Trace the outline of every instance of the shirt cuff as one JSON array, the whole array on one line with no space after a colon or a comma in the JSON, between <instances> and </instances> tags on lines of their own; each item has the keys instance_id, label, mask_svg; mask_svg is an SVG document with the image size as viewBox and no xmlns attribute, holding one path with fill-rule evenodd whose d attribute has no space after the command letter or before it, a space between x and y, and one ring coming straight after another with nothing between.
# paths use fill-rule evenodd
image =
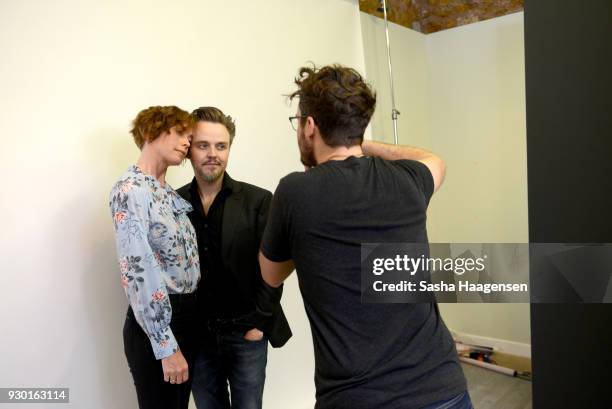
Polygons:
<instances>
[{"instance_id":1,"label":"shirt cuff","mask_svg":"<svg viewBox=\"0 0 612 409\"><path fill-rule=\"evenodd\" d=\"M178 351L178 344L169 326L165 331L158 333L154 334L150 339L154 354L156 359L159 360L168 357L172 355Z\"/></svg>"},{"instance_id":2,"label":"shirt cuff","mask_svg":"<svg viewBox=\"0 0 612 409\"><path fill-rule=\"evenodd\" d=\"M269 260L275 262L284 262L292 259L290 255L288 256L273 252L270 251L265 243L262 243L261 249L260 249L263 255Z\"/></svg>"}]
</instances>

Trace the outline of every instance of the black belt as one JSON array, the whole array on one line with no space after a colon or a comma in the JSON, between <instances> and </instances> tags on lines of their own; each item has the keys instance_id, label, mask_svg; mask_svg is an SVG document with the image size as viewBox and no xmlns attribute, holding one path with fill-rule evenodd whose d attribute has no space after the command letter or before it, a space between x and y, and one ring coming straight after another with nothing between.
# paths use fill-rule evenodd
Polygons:
<instances>
[{"instance_id":1,"label":"black belt","mask_svg":"<svg viewBox=\"0 0 612 409\"><path fill-rule=\"evenodd\" d=\"M175 294L168 294L171 304L180 303L188 303L195 302L197 299L197 294L195 291L191 293Z\"/></svg>"}]
</instances>

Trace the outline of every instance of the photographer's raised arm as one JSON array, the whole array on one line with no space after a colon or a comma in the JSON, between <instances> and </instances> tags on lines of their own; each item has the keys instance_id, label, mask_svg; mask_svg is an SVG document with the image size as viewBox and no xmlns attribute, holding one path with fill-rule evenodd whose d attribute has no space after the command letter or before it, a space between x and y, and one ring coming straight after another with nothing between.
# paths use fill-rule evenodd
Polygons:
<instances>
[{"instance_id":1,"label":"photographer's raised arm","mask_svg":"<svg viewBox=\"0 0 612 409\"><path fill-rule=\"evenodd\" d=\"M406 159L418 161L426 165L432 174L434 182L434 192L437 191L444 180L446 170L446 166L443 160L439 157L431 152L424 149L402 145L394 145L368 140L364 140L362 144L363 154L367 156L374 156L389 160L397 160Z\"/></svg>"}]
</instances>

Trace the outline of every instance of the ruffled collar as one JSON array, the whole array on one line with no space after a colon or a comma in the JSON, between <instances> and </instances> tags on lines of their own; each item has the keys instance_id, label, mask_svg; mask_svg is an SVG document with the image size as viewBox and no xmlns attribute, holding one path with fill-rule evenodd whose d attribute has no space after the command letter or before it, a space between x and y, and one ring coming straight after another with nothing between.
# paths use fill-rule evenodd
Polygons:
<instances>
[{"instance_id":1,"label":"ruffled collar","mask_svg":"<svg viewBox=\"0 0 612 409\"><path fill-rule=\"evenodd\" d=\"M172 201L172 206L175 214L178 215L184 213L188 213L194 210L191 204L180 196L175 190L170 187L167 182L166 185L168 194Z\"/></svg>"}]
</instances>

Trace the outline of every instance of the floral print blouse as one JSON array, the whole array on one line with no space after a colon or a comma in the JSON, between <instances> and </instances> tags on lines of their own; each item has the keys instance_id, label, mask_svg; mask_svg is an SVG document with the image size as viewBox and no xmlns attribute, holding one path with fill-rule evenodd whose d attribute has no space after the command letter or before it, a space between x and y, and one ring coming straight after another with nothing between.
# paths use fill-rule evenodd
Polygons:
<instances>
[{"instance_id":1,"label":"floral print blouse","mask_svg":"<svg viewBox=\"0 0 612 409\"><path fill-rule=\"evenodd\" d=\"M113 187L110 194L110 208L116 234L116 243L122 284L137 321L150 339L157 360L170 356L178 350L177 342L170 327L172 310L168 294L184 294L194 292L200 277L200 269L196 235L193 227L186 214L193 210L191 204L182 198L167 184L163 186L152 176L144 174L137 166L130 166Z\"/></svg>"}]
</instances>

